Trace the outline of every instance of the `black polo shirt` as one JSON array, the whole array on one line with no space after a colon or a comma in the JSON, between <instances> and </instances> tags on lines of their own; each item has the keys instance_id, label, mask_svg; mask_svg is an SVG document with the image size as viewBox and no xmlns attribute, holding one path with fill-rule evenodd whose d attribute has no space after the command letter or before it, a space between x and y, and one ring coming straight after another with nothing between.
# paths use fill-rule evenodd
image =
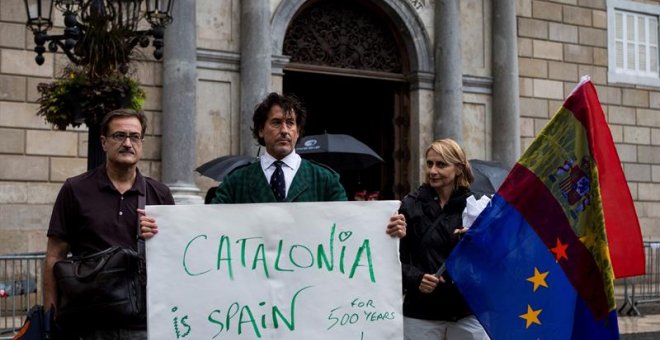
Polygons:
<instances>
[{"instance_id":1,"label":"black polo shirt","mask_svg":"<svg viewBox=\"0 0 660 340\"><path fill-rule=\"evenodd\" d=\"M103 250L115 245L136 250L137 244L136 239L138 224L137 216L138 194L146 192L146 205L174 205L174 200L168 187L148 177L144 177L146 181L146 189L142 177L138 169L136 180L131 188L122 195L117 191L107 175L105 164L83 174L67 179L59 193L54 206L47 237L55 236L69 243L71 253L75 256L93 253Z\"/></svg>"}]
</instances>

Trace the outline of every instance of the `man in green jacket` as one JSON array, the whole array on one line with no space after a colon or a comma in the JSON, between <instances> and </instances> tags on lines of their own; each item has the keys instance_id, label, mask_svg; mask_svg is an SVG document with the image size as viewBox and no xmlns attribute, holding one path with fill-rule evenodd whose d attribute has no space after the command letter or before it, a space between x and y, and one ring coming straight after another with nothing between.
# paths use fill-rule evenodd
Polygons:
<instances>
[{"instance_id":1,"label":"man in green jacket","mask_svg":"<svg viewBox=\"0 0 660 340\"><path fill-rule=\"evenodd\" d=\"M294 202L347 201L347 196L336 172L320 164L302 159L295 151L295 146L299 137L303 131L306 118L306 112L295 98L271 92L257 107L253 116L252 134L267 151L261 156L259 161L234 170L222 180L211 203L247 203ZM406 223L403 215L395 214L391 218L386 230L389 235L401 238L406 235ZM142 216L141 229L144 237L148 239L158 232L156 222L150 216Z\"/></svg>"},{"instance_id":2,"label":"man in green jacket","mask_svg":"<svg viewBox=\"0 0 660 340\"><path fill-rule=\"evenodd\" d=\"M253 116L253 135L261 145L266 147L266 151L259 161L238 169L226 176L217 191L212 203L258 203L284 201L289 202L341 201L347 200L344 188L340 183L338 174L325 166L301 158L295 151L295 145L303 130L306 119L306 112L295 98L271 93L257 107ZM282 183L278 176L283 176L283 193L278 193L278 182L281 189Z\"/></svg>"}]
</instances>

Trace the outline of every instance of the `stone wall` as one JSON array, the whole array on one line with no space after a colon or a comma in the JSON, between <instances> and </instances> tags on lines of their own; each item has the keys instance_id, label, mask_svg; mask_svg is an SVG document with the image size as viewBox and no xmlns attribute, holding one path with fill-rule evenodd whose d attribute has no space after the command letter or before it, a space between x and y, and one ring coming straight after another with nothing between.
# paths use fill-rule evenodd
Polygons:
<instances>
[{"instance_id":1,"label":"stone wall","mask_svg":"<svg viewBox=\"0 0 660 340\"><path fill-rule=\"evenodd\" d=\"M226 1L197 1L198 70L196 130L196 156L197 160L196 166L221 156L240 153L239 133L240 123L239 99L240 79L239 66L240 56L239 52L240 44L240 0L228 0ZM210 187L217 186L218 182L203 176L195 174L195 182L203 195Z\"/></svg>"},{"instance_id":2,"label":"stone wall","mask_svg":"<svg viewBox=\"0 0 660 340\"><path fill-rule=\"evenodd\" d=\"M46 232L53 204L63 181L86 170L87 130L83 127L69 128L65 131L55 131L41 117L37 117L38 106L36 102L39 96L36 87L39 82L50 82L68 62L64 55L45 54L45 63L39 67L35 62L33 35L25 27L25 9L23 0L1 0L0 5L0 253L43 251L46 245ZM144 155L139 167L142 172L154 178L160 178L160 153L161 65L151 60L135 63L136 74L148 96L144 108L150 121L144 146ZM61 31L61 13L54 11L53 17L57 19L54 32ZM151 50L145 50L145 56L151 57Z\"/></svg>"},{"instance_id":3,"label":"stone wall","mask_svg":"<svg viewBox=\"0 0 660 340\"><path fill-rule=\"evenodd\" d=\"M526 148L556 110L583 74L590 74L597 88L621 158L646 239L660 239L660 93L659 89L607 83L607 16L605 0L557 0L551 1L517 0L522 149ZM86 170L87 130L83 128L55 131L36 115L38 94L35 87L39 82L50 81L67 62L63 55L46 54L46 64L38 67L34 61L32 34L25 29L24 6L22 0L1 0L0 5L0 253L40 251L45 249L45 234L54 200L63 180ZM239 120L240 0L198 0L197 5L198 81L197 123L197 165L221 155L238 153ZM461 2L462 37L465 75L482 79L490 78L490 0L467 0ZM160 178L161 63L148 60L136 64L137 74L148 95L145 108L150 121L141 171L155 178ZM491 133L491 99L489 93L469 92L464 97L466 147L475 158L489 158ZM431 91L419 90L411 93L411 104L418 109L416 140L411 141L414 159L419 161L417 151L429 142L431 137L425 128L432 125ZM418 11L428 31L432 35L432 1L422 1ZM203 193L217 182L197 175L195 179ZM281 89L282 74L273 74L272 91ZM281 1L271 0L271 10L275 9ZM478 24L465 24L481 18ZM644 1L655 5L660 1ZM144 54L150 58L151 49ZM413 171L415 178L421 175Z\"/></svg>"},{"instance_id":4,"label":"stone wall","mask_svg":"<svg viewBox=\"0 0 660 340\"><path fill-rule=\"evenodd\" d=\"M568 0L558 1L517 0L520 88L521 133L523 149L527 147L561 105L563 100L577 83L582 75L590 75L595 85L613 135L642 227L644 239L660 239L660 89L630 85L615 84L608 81L607 0ZM660 1L644 1L651 4L660 5Z\"/></svg>"},{"instance_id":5,"label":"stone wall","mask_svg":"<svg viewBox=\"0 0 660 340\"><path fill-rule=\"evenodd\" d=\"M491 89L488 84L492 76L491 53L491 2L487 0L466 0L460 2L461 19L462 61L464 78L463 91L463 148L470 159L492 159L491 147L492 141L491 129L492 111ZM472 88L465 83L466 77L487 80L486 84L479 88Z\"/></svg>"}]
</instances>

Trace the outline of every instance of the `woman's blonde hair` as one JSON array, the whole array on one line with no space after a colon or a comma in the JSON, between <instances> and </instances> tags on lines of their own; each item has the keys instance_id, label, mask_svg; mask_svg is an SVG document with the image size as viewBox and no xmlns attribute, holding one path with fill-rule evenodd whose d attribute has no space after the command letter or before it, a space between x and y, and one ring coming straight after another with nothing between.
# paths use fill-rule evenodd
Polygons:
<instances>
[{"instance_id":1,"label":"woman's blonde hair","mask_svg":"<svg viewBox=\"0 0 660 340\"><path fill-rule=\"evenodd\" d=\"M456 166L458 170L455 181L455 188L460 187L464 187L469 188L471 183L474 181L474 176L471 167L463 150L454 140L448 138L444 139L439 139L432 142L427 148L425 153L425 157L428 157L428 152L432 150L439 154L443 162ZM424 181L428 183L428 175Z\"/></svg>"}]
</instances>

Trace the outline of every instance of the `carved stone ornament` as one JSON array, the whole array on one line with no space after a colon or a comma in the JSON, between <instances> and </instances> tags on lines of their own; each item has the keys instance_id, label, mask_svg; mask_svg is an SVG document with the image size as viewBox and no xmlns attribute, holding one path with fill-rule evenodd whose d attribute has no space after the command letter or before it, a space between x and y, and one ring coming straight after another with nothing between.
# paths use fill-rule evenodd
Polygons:
<instances>
[{"instance_id":1,"label":"carved stone ornament","mask_svg":"<svg viewBox=\"0 0 660 340\"><path fill-rule=\"evenodd\" d=\"M291 57L290 62L295 63L308 64L353 69L397 73L402 73L401 55L392 33L384 21L374 13L354 2L332 0L322 1L304 10L293 20L287 31L284 42L283 53Z\"/></svg>"},{"instance_id":2,"label":"carved stone ornament","mask_svg":"<svg viewBox=\"0 0 660 340\"><path fill-rule=\"evenodd\" d=\"M425 1L423 0L409 0L409 1L413 7L417 10L419 10L425 7Z\"/></svg>"}]
</instances>

